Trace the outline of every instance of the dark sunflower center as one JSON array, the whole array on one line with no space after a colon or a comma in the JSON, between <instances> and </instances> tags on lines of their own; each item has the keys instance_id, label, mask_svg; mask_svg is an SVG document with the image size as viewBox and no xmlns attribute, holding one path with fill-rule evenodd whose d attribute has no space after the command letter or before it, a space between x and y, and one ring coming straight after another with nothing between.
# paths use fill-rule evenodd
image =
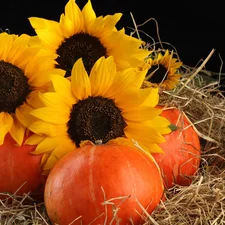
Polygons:
<instances>
[{"instance_id":1,"label":"dark sunflower center","mask_svg":"<svg viewBox=\"0 0 225 225\"><path fill-rule=\"evenodd\" d=\"M163 66L164 65L158 64L160 65L154 65L149 69L146 77L150 76L149 77L151 78L148 79L146 79L152 83L154 83L158 84L162 82L164 80L166 80L168 71L166 70L168 69Z\"/></svg>"},{"instance_id":2,"label":"dark sunflower center","mask_svg":"<svg viewBox=\"0 0 225 225\"><path fill-rule=\"evenodd\" d=\"M70 119L68 123L68 133L71 140L75 143L78 148L81 141L85 140L89 140L95 143L96 141L101 140L103 144L110 140L118 137L122 137L124 134L124 129L126 124L122 116L119 108L115 104L113 100L101 97L90 97L86 99L79 101L77 104L73 105L70 116Z\"/></svg>"},{"instance_id":3,"label":"dark sunflower center","mask_svg":"<svg viewBox=\"0 0 225 225\"><path fill-rule=\"evenodd\" d=\"M96 61L101 57L103 56L107 56L106 48L105 48L97 37L90 36L89 34L81 33L77 34L76 34L65 40L57 50L58 57L56 60L58 63L57 67L62 69L66 71L65 77L69 77L71 75L71 71L74 64L79 58L82 58L85 68L88 74L90 74L91 69Z\"/></svg>"},{"instance_id":4,"label":"dark sunflower center","mask_svg":"<svg viewBox=\"0 0 225 225\"><path fill-rule=\"evenodd\" d=\"M26 99L26 96L31 92L30 87L28 83L28 79L24 74L22 70L15 66L7 62L1 61L0 62L0 112L3 112L14 113L17 107L23 104Z\"/></svg>"}]
</instances>

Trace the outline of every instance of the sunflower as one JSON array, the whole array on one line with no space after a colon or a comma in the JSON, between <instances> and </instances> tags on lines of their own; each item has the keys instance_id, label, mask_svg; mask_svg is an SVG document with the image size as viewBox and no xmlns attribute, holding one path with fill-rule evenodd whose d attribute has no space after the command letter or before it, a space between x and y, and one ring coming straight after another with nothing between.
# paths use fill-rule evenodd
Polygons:
<instances>
[{"instance_id":1,"label":"sunflower","mask_svg":"<svg viewBox=\"0 0 225 225\"><path fill-rule=\"evenodd\" d=\"M159 87L163 90L169 90L174 89L179 82L181 76L178 72L182 64L177 58L173 57L173 51L171 54L167 49L164 54L156 52L156 56L153 55L149 57L145 60L144 67L145 69L148 68L148 72L147 72L145 80L143 84L143 87L147 87L151 86L155 87Z\"/></svg>"},{"instance_id":2,"label":"sunflower","mask_svg":"<svg viewBox=\"0 0 225 225\"><path fill-rule=\"evenodd\" d=\"M58 57L56 66L66 71L65 77L70 77L72 66L79 58L83 58L83 60L86 70L89 74L96 60L103 56L107 57L109 56L113 56L117 66L117 69L120 70L131 67L136 67L151 53L147 50L139 48L143 45L143 41L125 34L125 29L117 30L115 26L120 19L122 15L120 12L113 15L101 16L97 17L92 7L91 0L88 1L82 10L77 5L74 0L69 0L65 7L65 13L61 15L59 22L36 17L30 17L29 20L37 35L33 39L33 44L41 46L51 52L57 53Z\"/></svg>"},{"instance_id":3,"label":"sunflower","mask_svg":"<svg viewBox=\"0 0 225 225\"><path fill-rule=\"evenodd\" d=\"M0 34L0 145L3 145L5 137L8 132L16 142L21 145L23 141L26 128L32 120L32 117L28 115L29 111L39 104L35 97L38 91L44 91L48 89L49 79L45 71L55 70L55 73L63 74L63 71L54 69L51 65L56 57L56 56L36 47L29 47L30 36L23 34L20 36L4 32Z\"/></svg>"},{"instance_id":4,"label":"sunflower","mask_svg":"<svg viewBox=\"0 0 225 225\"><path fill-rule=\"evenodd\" d=\"M30 114L39 119L28 127L34 134L27 140L26 144L35 144L37 147L33 154L44 154L42 163L44 170L48 173L57 160L69 152L79 147L87 140L97 144L100 140L103 144L114 142L127 145L133 145L133 140L137 141L146 151L153 152L157 152L161 151L157 143L165 142L162 133L170 133L168 120L160 116L161 109L154 108L157 103L158 95L158 89L154 88L140 89L147 72L138 73L135 68L129 68L121 71L117 71L113 57L100 57L91 69L90 76L86 71L82 59L77 60L73 67L70 80L58 75L52 75L52 90L45 93L40 93L40 98L45 106L33 110ZM153 102L145 101L153 98Z\"/></svg>"}]
</instances>

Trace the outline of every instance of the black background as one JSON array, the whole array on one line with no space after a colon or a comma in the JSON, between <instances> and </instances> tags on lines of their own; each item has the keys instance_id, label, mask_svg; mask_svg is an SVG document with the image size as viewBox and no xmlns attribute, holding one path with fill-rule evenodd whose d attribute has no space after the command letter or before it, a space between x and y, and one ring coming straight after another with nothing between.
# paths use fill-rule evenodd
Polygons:
<instances>
[{"instance_id":1,"label":"black background","mask_svg":"<svg viewBox=\"0 0 225 225\"><path fill-rule=\"evenodd\" d=\"M133 22L130 13L132 11L136 25L141 24L150 18L155 18L158 24L161 41L169 43L175 47L181 59L186 65L194 67L204 60L214 48L215 52L206 65L206 69L219 73L222 65L222 72L225 71L222 64L225 59L225 48L224 44L225 36L224 32L225 26L225 20L222 14L223 11L222 2L213 4L212 1L201 3L197 5L189 1L181 1L177 2L169 1L129 0L92 0L92 4L97 16L102 15L113 14L119 12L124 13L118 24L118 28L125 27L127 35L132 31L129 27L134 28ZM60 14L64 12L64 7L68 0L28 0L12 0L10 1L2 1L0 9L0 28L4 29L8 28L10 32L18 34L27 33L31 35L35 34L27 18L33 16L59 21ZM139 28L143 31L158 41L155 21L152 20ZM142 39L148 42L152 42L151 39L142 33L140 33ZM81 7L87 2L84 0L76 0L77 4ZM164 45L164 49L170 46Z\"/></svg>"}]
</instances>

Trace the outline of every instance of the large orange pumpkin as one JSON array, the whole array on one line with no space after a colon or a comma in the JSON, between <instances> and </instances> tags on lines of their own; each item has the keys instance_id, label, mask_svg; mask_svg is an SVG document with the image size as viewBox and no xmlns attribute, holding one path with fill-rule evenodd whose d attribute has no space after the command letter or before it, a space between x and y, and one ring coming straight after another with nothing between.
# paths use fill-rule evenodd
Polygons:
<instances>
[{"instance_id":1,"label":"large orange pumpkin","mask_svg":"<svg viewBox=\"0 0 225 225\"><path fill-rule=\"evenodd\" d=\"M4 141L3 145L0 146L0 198L4 198L3 192L16 193L16 195L21 195L24 193L32 192L35 196L42 193L38 193L39 189L44 183L44 177L41 175L42 171L40 167L41 155L34 155L30 153L35 149L35 146L26 145L18 146L9 134L7 134Z\"/></svg>"},{"instance_id":2,"label":"large orange pumpkin","mask_svg":"<svg viewBox=\"0 0 225 225\"><path fill-rule=\"evenodd\" d=\"M190 124L188 120L181 111L177 108L170 108L162 111L161 115L169 120L173 124L177 126L177 130L173 131L169 134L165 135L166 142L159 145L165 153L154 153L153 156L158 164L161 170L164 182L165 188L171 188L176 184L184 186L190 185L192 181L194 176L198 170L200 162L200 157L201 153L200 148L200 141L198 135ZM160 108L162 106L157 106Z\"/></svg>"},{"instance_id":3,"label":"large orange pumpkin","mask_svg":"<svg viewBox=\"0 0 225 225\"><path fill-rule=\"evenodd\" d=\"M77 224L81 224L86 225L90 223L93 225L100 224L109 224L113 220L112 224L116 224L120 221L119 225L127 224L131 224L131 218L134 224L142 224L142 220L139 214L143 214L142 206L150 214L158 204L163 195L163 186L160 171L155 162L144 153L132 147L117 145L105 145L87 145L76 150L70 153L58 161L51 171L47 179L44 193L46 209L52 222L60 225Z\"/></svg>"}]
</instances>

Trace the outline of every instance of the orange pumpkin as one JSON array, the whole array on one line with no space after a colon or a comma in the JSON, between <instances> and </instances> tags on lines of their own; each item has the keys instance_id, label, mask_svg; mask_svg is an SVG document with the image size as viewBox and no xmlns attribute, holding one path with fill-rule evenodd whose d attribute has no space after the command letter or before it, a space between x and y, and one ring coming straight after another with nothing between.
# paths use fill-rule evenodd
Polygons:
<instances>
[{"instance_id":1,"label":"orange pumpkin","mask_svg":"<svg viewBox=\"0 0 225 225\"><path fill-rule=\"evenodd\" d=\"M35 149L35 146L26 145L18 146L9 134L7 134L4 141L3 145L0 146L0 198L4 198L3 192L16 193L16 195L21 195L25 193L31 192L36 194L34 196L38 195L39 188L43 185L44 181L44 177L41 175L42 171L40 167L41 155L34 155L30 153Z\"/></svg>"},{"instance_id":2,"label":"orange pumpkin","mask_svg":"<svg viewBox=\"0 0 225 225\"><path fill-rule=\"evenodd\" d=\"M177 130L173 131L169 134L165 135L166 142L159 145L165 153L154 153L153 156L158 164L161 170L164 182L165 188L171 188L176 184L184 186L190 185L192 181L194 176L198 170L200 162L200 157L201 153L200 148L200 141L198 135L190 124L188 120L181 111L177 108L170 108L162 111L161 115L169 120L173 124L177 126Z\"/></svg>"},{"instance_id":3,"label":"orange pumpkin","mask_svg":"<svg viewBox=\"0 0 225 225\"><path fill-rule=\"evenodd\" d=\"M127 224L131 224L130 219L135 224L142 224L142 220L140 215L143 211L140 205L150 214L155 209L163 195L163 186L159 168L155 164L154 159L150 159L146 154L132 147L113 144L111 145L108 144L104 145L86 145L68 154L58 161L51 171L47 179L44 193L46 209L52 222L61 225L67 225L71 223L74 225L79 224L86 225L90 223L93 225L100 224L109 224L113 220L112 224L117 224L116 221L120 220L120 225Z\"/></svg>"}]
</instances>

